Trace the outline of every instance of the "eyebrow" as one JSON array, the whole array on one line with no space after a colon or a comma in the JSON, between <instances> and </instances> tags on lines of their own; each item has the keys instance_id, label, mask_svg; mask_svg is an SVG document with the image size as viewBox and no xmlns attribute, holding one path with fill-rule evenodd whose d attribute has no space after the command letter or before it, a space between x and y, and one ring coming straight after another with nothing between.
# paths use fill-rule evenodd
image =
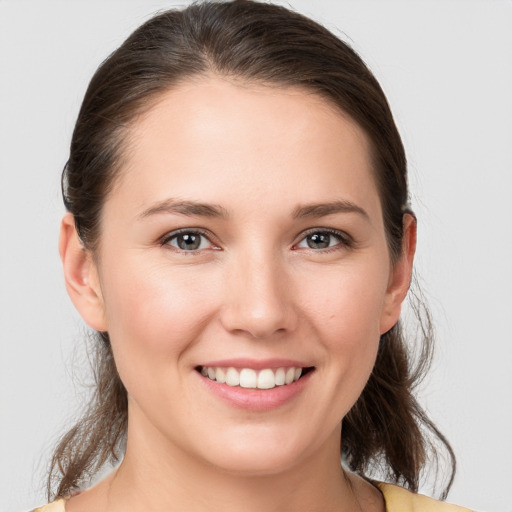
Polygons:
<instances>
[{"instance_id":1,"label":"eyebrow","mask_svg":"<svg viewBox=\"0 0 512 512\"><path fill-rule=\"evenodd\" d=\"M316 218L338 213L356 213L363 216L368 220L370 220L368 213L362 208L351 201L343 200L337 200L332 202L322 203L316 203L297 207L293 213L293 218Z\"/></svg>"},{"instance_id":2,"label":"eyebrow","mask_svg":"<svg viewBox=\"0 0 512 512\"><path fill-rule=\"evenodd\" d=\"M144 218L161 213L165 213L178 214L188 216L195 216L224 218L228 217L228 213L226 209L220 205L204 203L188 200L180 200L172 198L169 198L157 203L140 214L138 218Z\"/></svg>"},{"instance_id":3,"label":"eyebrow","mask_svg":"<svg viewBox=\"0 0 512 512\"><path fill-rule=\"evenodd\" d=\"M223 207L219 205L187 200L180 200L172 198L168 198L157 203L140 214L138 218L145 218L157 214L163 213L178 214L188 216L198 216L224 219L228 217L228 211ZM364 217L369 220L369 216L365 210L352 202L345 200L337 200L332 202L322 203L316 203L300 206L293 210L292 217L296 219L301 218L317 218L338 213L356 213Z\"/></svg>"}]
</instances>

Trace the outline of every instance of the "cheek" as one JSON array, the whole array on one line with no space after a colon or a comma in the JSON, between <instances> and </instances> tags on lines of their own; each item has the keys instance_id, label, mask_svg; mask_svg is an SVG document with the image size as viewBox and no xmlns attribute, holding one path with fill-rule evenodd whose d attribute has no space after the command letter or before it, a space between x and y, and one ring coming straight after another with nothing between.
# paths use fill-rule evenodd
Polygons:
<instances>
[{"instance_id":1,"label":"cheek","mask_svg":"<svg viewBox=\"0 0 512 512\"><path fill-rule=\"evenodd\" d=\"M380 323L387 287L388 275L383 264L364 265L364 272L357 268L353 268L346 272L334 272L306 290L303 296L308 298L305 308L309 323L315 326L317 339L321 342L325 356L331 364L326 365L326 371L330 372L330 378L325 380L332 384L331 394L338 401L336 409L343 415L347 413L362 391L374 366L380 338Z\"/></svg>"},{"instance_id":2,"label":"cheek","mask_svg":"<svg viewBox=\"0 0 512 512\"><path fill-rule=\"evenodd\" d=\"M120 373L135 373L144 369L145 364L149 373L158 372L159 367L174 367L179 361L180 354L198 340L202 328L210 319L215 310L214 297L216 288L211 275L207 286L204 277L197 269L188 271L182 268L174 269L169 265L149 265L142 258L131 261L125 262L116 261L105 273L110 278L103 285L105 292L107 324Z\"/></svg>"},{"instance_id":3,"label":"cheek","mask_svg":"<svg viewBox=\"0 0 512 512\"><path fill-rule=\"evenodd\" d=\"M350 266L346 268L334 268L322 274L318 273L314 280L303 280L310 283L299 292L304 301L304 308L308 313L311 322L318 326L327 338L336 340L336 344L358 345L365 339L379 337L380 321L384 305L388 280L388 271L378 258L375 262Z\"/></svg>"}]
</instances>

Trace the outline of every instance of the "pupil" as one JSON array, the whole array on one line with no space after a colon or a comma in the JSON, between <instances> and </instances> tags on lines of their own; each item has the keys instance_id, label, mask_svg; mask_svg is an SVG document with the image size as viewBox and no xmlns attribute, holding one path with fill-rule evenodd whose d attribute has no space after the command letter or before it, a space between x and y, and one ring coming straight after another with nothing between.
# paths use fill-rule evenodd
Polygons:
<instances>
[{"instance_id":1,"label":"pupil","mask_svg":"<svg viewBox=\"0 0 512 512\"><path fill-rule=\"evenodd\" d=\"M326 233L316 233L308 237L308 246L311 248L321 249L329 247L330 238L330 234Z\"/></svg>"},{"instance_id":2,"label":"pupil","mask_svg":"<svg viewBox=\"0 0 512 512\"><path fill-rule=\"evenodd\" d=\"M186 250L193 250L198 248L200 244L200 236L192 234L185 234L178 237L178 244L181 249Z\"/></svg>"}]
</instances>

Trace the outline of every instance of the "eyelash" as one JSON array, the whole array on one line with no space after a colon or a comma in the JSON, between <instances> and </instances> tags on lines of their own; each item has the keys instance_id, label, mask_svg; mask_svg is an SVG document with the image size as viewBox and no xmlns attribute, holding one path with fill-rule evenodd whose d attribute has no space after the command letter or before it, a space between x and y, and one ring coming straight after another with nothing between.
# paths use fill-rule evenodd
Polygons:
<instances>
[{"instance_id":1,"label":"eyelash","mask_svg":"<svg viewBox=\"0 0 512 512\"><path fill-rule=\"evenodd\" d=\"M181 253L193 255L198 253L205 249L187 250L183 249L170 245L170 243L173 239L177 239L181 235L193 235L202 237L207 240L214 250L219 250L211 240L211 235L209 232L199 229L184 228L184 229L177 230L167 234L160 240L160 245L163 246L167 245L171 247L175 250Z\"/></svg>"},{"instance_id":2,"label":"eyelash","mask_svg":"<svg viewBox=\"0 0 512 512\"><path fill-rule=\"evenodd\" d=\"M335 245L320 249L317 249L305 247L305 249L312 251L316 253L327 253L338 250L343 249L348 249L353 247L354 243L353 239L345 232L329 228L315 228L309 230L301 235L302 237L298 243L294 245L294 248L298 247L298 245L304 241L310 236L317 234L326 234L334 237L338 239L338 241Z\"/></svg>"},{"instance_id":3,"label":"eyelash","mask_svg":"<svg viewBox=\"0 0 512 512\"><path fill-rule=\"evenodd\" d=\"M303 247L306 249L316 253L327 253L345 248L345 249L353 247L354 241L347 233L333 229L327 228L315 228L309 230L301 235L302 237L299 242L293 245L292 250L300 249L299 244L306 240L308 237L316 234L333 236L339 240L335 245L320 249L316 249L309 247ZM184 228L172 232L165 235L159 242L161 246L169 246L181 253L192 255L197 254L205 249L186 250L171 245L170 242L181 235L193 235L205 238L211 246L207 249L220 250L211 240L211 235L209 232L199 229Z\"/></svg>"}]
</instances>

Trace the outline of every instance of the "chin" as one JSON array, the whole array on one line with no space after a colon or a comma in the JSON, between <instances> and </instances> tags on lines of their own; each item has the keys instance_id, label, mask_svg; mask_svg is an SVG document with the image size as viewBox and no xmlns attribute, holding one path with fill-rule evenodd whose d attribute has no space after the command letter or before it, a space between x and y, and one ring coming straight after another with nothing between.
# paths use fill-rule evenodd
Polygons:
<instances>
[{"instance_id":1,"label":"chin","mask_svg":"<svg viewBox=\"0 0 512 512\"><path fill-rule=\"evenodd\" d=\"M275 454L271 457L260 452L257 456L244 455L240 455L232 457L226 457L221 460L216 462L215 465L221 472L244 477L260 477L269 476L282 473L292 469L298 463L296 457L288 456L276 457Z\"/></svg>"},{"instance_id":2,"label":"chin","mask_svg":"<svg viewBox=\"0 0 512 512\"><path fill-rule=\"evenodd\" d=\"M208 464L216 467L223 472L241 476L263 476L272 475L289 471L307 457L312 443L290 443L289 439L285 442L281 440L274 440L268 439L268 434L261 433L258 440L248 440L242 441L239 437L237 441L226 443L222 448L218 444L216 449L210 450L204 457Z\"/></svg>"}]
</instances>

